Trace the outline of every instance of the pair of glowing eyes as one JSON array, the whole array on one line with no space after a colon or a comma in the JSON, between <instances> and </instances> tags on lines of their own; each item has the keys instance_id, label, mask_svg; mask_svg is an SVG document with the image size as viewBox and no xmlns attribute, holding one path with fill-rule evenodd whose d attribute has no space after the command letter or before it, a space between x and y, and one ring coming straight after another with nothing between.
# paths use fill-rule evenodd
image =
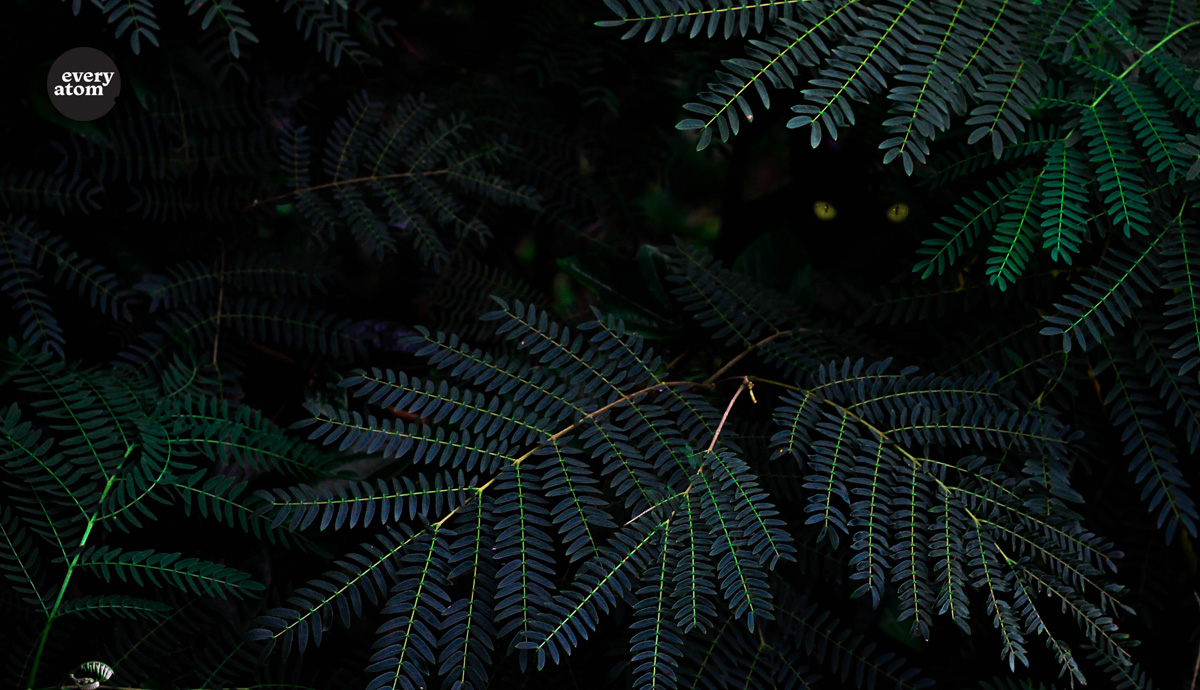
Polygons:
<instances>
[{"instance_id":1,"label":"pair of glowing eyes","mask_svg":"<svg viewBox=\"0 0 1200 690\"><path fill-rule=\"evenodd\" d=\"M833 220L837 215L837 208L832 204L825 201L816 201L813 206L813 212L817 219L824 221ZM886 214L887 219L891 222L896 223L902 222L909 216L909 207L904 202L897 202L888 207Z\"/></svg>"}]
</instances>

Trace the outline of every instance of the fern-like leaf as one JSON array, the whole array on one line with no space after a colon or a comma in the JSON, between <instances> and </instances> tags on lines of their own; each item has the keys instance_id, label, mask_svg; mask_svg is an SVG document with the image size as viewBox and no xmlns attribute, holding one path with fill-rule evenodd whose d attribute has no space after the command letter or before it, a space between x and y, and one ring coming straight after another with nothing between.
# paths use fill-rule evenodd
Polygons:
<instances>
[{"instance_id":1,"label":"fern-like leaf","mask_svg":"<svg viewBox=\"0 0 1200 690\"><path fill-rule=\"evenodd\" d=\"M1169 239L1164 250L1161 268L1165 277L1163 288L1177 292L1168 301L1164 315L1172 319L1164 326L1169 330L1179 334L1170 347L1173 357L1179 361L1179 375L1184 375L1200 364L1200 236L1191 223L1184 222L1168 229Z\"/></svg>"},{"instance_id":2,"label":"fern-like leaf","mask_svg":"<svg viewBox=\"0 0 1200 690\"><path fill-rule=\"evenodd\" d=\"M987 181L989 195L977 190L954 208L957 216L947 216L932 225L944 236L924 240L917 253L926 257L914 264L913 271L925 279L935 274L942 275L961 257L970 249L983 231L994 229L1003 210L1008 206L1008 201L1027 178L1010 174L997 181Z\"/></svg>"},{"instance_id":3,"label":"fern-like leaf","mask_svg":"<svg viewBox=\"0 0 1200 690\"><path fill-rule=\"evenodd\" d=\"M777 19L790 17L799 0L765 0L749 3L737 3L732 0L717 0L706 7L701 0L605 0L605 4L619 18L595 22L600 27L628 27L622 39L634 38L641 32L646 43L657 38L664 43L677 34L688 34L689 38L695 38L703 32L711 39L721 30L726 40L735 34L745 36L764 31L764 21L774 23Z\"/></svg>"},{"instance_id":4,"label":"fern-like leaf","mask_svg":"<svg viewBox=\"0 0 1200 690\"><path fill-rule=\"evenodd\" d=\"M206 30L216 22L227 35L228 46L230 54L236 59L241 56L241 42L259 43L259 39L250 29L249 23L243 15L244 10L232 0L192 0L189 10L189 15L194 15L202 9L206 10L201 20L201 29Z\"/></svg>"},{"instance_id":5,"label":"fern-like leaf","mask_svg":"<svg viewBox=\"0 0 1200 690\"><path fill-rule=\"evenodd\" d=\"M1127 237L1137 234L1148 235L1150 209L1145 197L1145 185L1138 168L1137 160L1130 151L1135 150L1123 125L1119 120L1115 110L1106 104L1102 103L1083 113L1082 133L1089 146L1089 159L1095 167L1097 180L1103 203L1114 224L1121 228Z\"/></svg>"},{"instance_id":6,"label":"fern-like leaf","mask_svg":"<svg viewBox=\"0 0 1200 690\"><path fill-rule=\"evenodd\" d=\"M1142 305L1140 295L1148 291L1152 284L1151 271L1157 260L1154 251L1166 235L1165 231L1145 245L1138 254L1112 249L1095 276L1085 276L1057 307L1061 313L1046 317L1047 326L1040 331L1042 335L1061 336L1064 350L1069 352L1074 342L1084 349L1114 333L1114 325L1119 326L1129 317L1134 307Z\"/></svg>"},{"instance_id":7,"label":"fern-like leaf","mask_svg":"<svg viewBox=\"0 0 1200 690\"><path fill-rule=\"evenodd\" d=\"M447 539L454 537L453 532L434 526L429 533L405 553L395 576L402 580L391 591L392 595L385 603L380 613L387 618L376 631L375 650L366 669L367 674L376 674L367 684L368 690L396 689L419 690L427 685L437 656L431 642L436 639L435 632L440 626L440 614L450 604L443 568L447 558Z\"/></svg>"},{"instance_id":8,"label":"fern-like leaf","mask_svg":"<svg viewBox=\"0 0 1200 690\"><path fill-rule=\"evenodd\" d=\"M642 573L662 540L658 533L666 528L666 523L655 524L652 519L638 521L614 534L610 545L600 557L589 561L576 578L570 591L549 600L544 613L538 616L517 644L517 648L535 653L539 670L549 661L557 664L595 629L599 616L632 590L633 579Z\"/></svg>"},{"instance_id":9,"label":"fern-like leaf","mask_svg":"<svg viewBox=\"0 0 1200 690\"><path fill-rule=\"evenodd\" d=\"M1010 286L1024 271L1032 253L1035 236L1041 235L1039 219L1042 214L1039 204L1038 194L1042 181L1041 176L1027 179L1020 184L1005 201L1005 212L1001 214L994 237L996 243L990 246L986 272L990 283L1003 290Z\"/></svg>"},{"instance_id":10,"label":"fern-like leaf","mask_svg":"<svg viewBox=\"0 0 1200 690\"><path fill-rule=\"evenodd\" d=\"M874 93L885 87L885 78L900 66L899 46L905 41L898 36L923 37L923 29L916 20L915 1L895 0L864 8L859 21L861 28L847 39L838 52L836 59L827 61L820 71L821 77L810 81L810 88L804 90L805 99L813 104L792 106L792 111L798 114L786 123L789 128L811 127L810 142L814 149L826 137L836 141L839 128L854 124L854 115L848 100L864 102Z\"/></svg>"},{"instance_id":11,"label":"fern-like leaf","mask_svg":"<svg viewBox=\"0 0 1200 690\"><path fill-rule=\"evenodd\" d=\"M1051 147L1046 156L1046 166L1042 175L1041 221L1042 233L1042 248L1049 250L1051 259L1071 265L1073 255L1078 255L1087 232L1085 162L1079 152L1062 142Z\"/></svg>"},{"instance_id":12,"label":"fern-like leaf","mask_svg":"<svg viewBox=\"0 0 1200 690\"><path fill-rule=\"evenodd\" d=\"M183 558L181 553L162 553L149 550L129 551L114 547L101 546L87 548L75 561L75 566L89 570L107 582L113 578L143 586L146 582L157 586L170 585L190 593L227 598L247 597L263 589L263 585L251 579L248 574L229 567L195 558Z\"/></svg>"},{"instance_id":13,"label":"fern-like leaf","mask_svg":"<svg viewBox=\"0 0 1200 690\"><path fill-rule=\"evenodd\" d=\"M1130 469L1138 483L1143 484L1142 499L1148 501L1151 513L1155 515L1159 527L1163 529L1166 540L1169 544L1177 530L1183 529L1194 537L1200 517L1187 490L1188 484L1183 477L1174 445L1169 439L1156 410L1148 404L1150 398L1143 382L1138 380L1135 367L1119 351L1106 347L1107 358L1097 367L1097 371L1112 371L1114 383L1105 400L1114 424L1121 432L1125 455L1130 458Z\"/></svg>"}]
</instances>

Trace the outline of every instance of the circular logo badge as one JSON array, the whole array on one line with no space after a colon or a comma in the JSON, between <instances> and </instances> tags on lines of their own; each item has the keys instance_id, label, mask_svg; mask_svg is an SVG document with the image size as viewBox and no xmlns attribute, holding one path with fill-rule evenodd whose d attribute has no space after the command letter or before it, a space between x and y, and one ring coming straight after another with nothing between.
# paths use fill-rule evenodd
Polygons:
<instances>
[{"instance_id":1,"label":"circular logo badge","mask_svg":"<svg viewBox=\"0 0 1200 690\"><path fill-rule=\"evenodd\" d=\"M106 54L94 48L80 47L65 52L54 62L47 77L47 87L49 98L57 110L66 117L78 121L91 121L103 116L113 108L121 87L120 76L115 64Z\"/></svg>"}]
</instances>

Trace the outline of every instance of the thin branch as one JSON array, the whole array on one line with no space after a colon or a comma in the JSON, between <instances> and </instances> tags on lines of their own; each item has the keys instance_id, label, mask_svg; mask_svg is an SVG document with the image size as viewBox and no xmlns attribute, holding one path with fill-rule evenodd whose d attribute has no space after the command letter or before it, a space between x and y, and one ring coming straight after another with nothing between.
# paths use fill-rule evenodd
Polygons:
<instances>
[{"instance_id":1,"label":"thin branch","mask_svg":"<svg viewBox=\"0 0 1200 690\"><path fill-rule=\"evenodd\" d=\"M420 172L410 172L368 176L331 182L295 190L261 200L257 199L242 210L250 210L259 206L288 198L303 193L360 183L392 179L422 177L452 173L451 168Z\"/></svg>"},{"instance_id":2,"label":"thin branch","mask_svg":"<svg viewBox=\"0 0 1200 690\"><path fill-rule=\"evenodd\" d=\"M745 350L733 358L704 381L705 384L711 384L718 379L727 371L741 360L764 345L782 336L795 334L808 331L808 329L800 328L790 330L777 332L773 335L769 336L750 346Z\"/></svg>"},{"instance_id":3,"label":"thin branch","mask_svg":"<svg viewBox=\"0 0 1200 690\"><path fill-rule=\"evenodd\" d=\"M689 354L690 350L685 348L685 350L677 356L670 362L667 364L666 368L667 372L672 370Z\"/></svg>"},{"instance_id":4,"label":"thin branch","mask_svg":"<svg viewBox=\"0 0 1200 690\"><path fill-rule=\"evenodd\" d=\"M578 421L570 425L550 436L545 443L539 444L527 452L513 460L513 465L518 465L542 448L546 447L546 443L552 443L573 431L588 420L594 418L619 405L646 394L672 387L703 387L712 388L712 385L687 381L671 381L657 384L625 395L586 415ZM440 520L432 525L438 528L467 503L464 502L450 511ZM498 480L498 475L476 489L476 496L480 495Z\"/></svg>"},{"instance_id":5,"label":"thin branch","mask_svg":"<svg viewBox=\"0 0 1200 690\"><path fill-rule=\"evenodd\" d=\"M711 384L686 381L673 381L660 383L628 394L586 415L578 421L549 437L548 442L555 441L569 433L585 422L621 404L632 400L643 395L672 387L701 387L712 388ZM525 459L534 451L530 451L516 460L515 462ZM544 447L545 443L534 449Z\"/></svg>"},{"instance_id":6,"label":"thin branch","mask_svg":"<svg viewBox=\"0 0 1200 690\"><path fill-rule=\"evenodd\" d=\"M1194 21L1176 29L1164 37L1148 50L1140 55L1137 59L1133 60L1121 74L1116 76L1115 81L1121 81L1132 71L1137 67L1141 60L1155 52L1178 34L1188 29L1196 26L1200 26L1200 21ZM1115 84L1110 82L1108 86L1093 102L1090 107L1095 108L1106 95L1111 91Z\"/></svg>"},{"instance_id":7,"label":"thin branch","mask_svg":"<svg viewBox=\"0 0 1200 690\"><path fill-rule=\"evenodd\" d=\"M742 382L730 400L723 414L718 426L708 447L706 452L712 452L717 442L730 413L737 399L743 390L751 390L753 385L748 377L743 377Z\"/></svg>"}]
</instances>

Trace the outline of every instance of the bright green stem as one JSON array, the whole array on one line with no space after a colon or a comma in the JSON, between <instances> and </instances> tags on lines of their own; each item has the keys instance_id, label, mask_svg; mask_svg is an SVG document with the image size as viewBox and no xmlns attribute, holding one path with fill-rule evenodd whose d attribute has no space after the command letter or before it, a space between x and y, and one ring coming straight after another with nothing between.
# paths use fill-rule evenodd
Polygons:
<instances>
[{"instance_id":1,"label":"bright green stem","mask_svg":"<svg viewBox=\"0 0 1200 690\"><path fill-rule=\"evenodd\" d=\"M1121 74L1117 76L1116 81L1122 80L1140 63L1142 59L1152 54L1177 35L1182 32L1188 29L1196 26L1200 26L1200 21L1194 21L1178 28L1164 37L1148 50L1131 63ZM1111 83L1094 101L1090 107L1095 108L1099 103L1112 89L1115 84Z\"/></svg>"},{"instance_id":2,"label":"bright green stem","mask_svg":"<svg viewBox=\"0 0 1200 690\"><path fill-rule=\"evenodd\" d=\"M65 574L54 604L50 610L35 652L30 670L26 687L30 690L34 689L40 662L53 622L62 603L79 558L100 515L104 501L116 480L116 476L110 476L97 504L95 511L90 518Z\"/></svg>"}]
</instances>

